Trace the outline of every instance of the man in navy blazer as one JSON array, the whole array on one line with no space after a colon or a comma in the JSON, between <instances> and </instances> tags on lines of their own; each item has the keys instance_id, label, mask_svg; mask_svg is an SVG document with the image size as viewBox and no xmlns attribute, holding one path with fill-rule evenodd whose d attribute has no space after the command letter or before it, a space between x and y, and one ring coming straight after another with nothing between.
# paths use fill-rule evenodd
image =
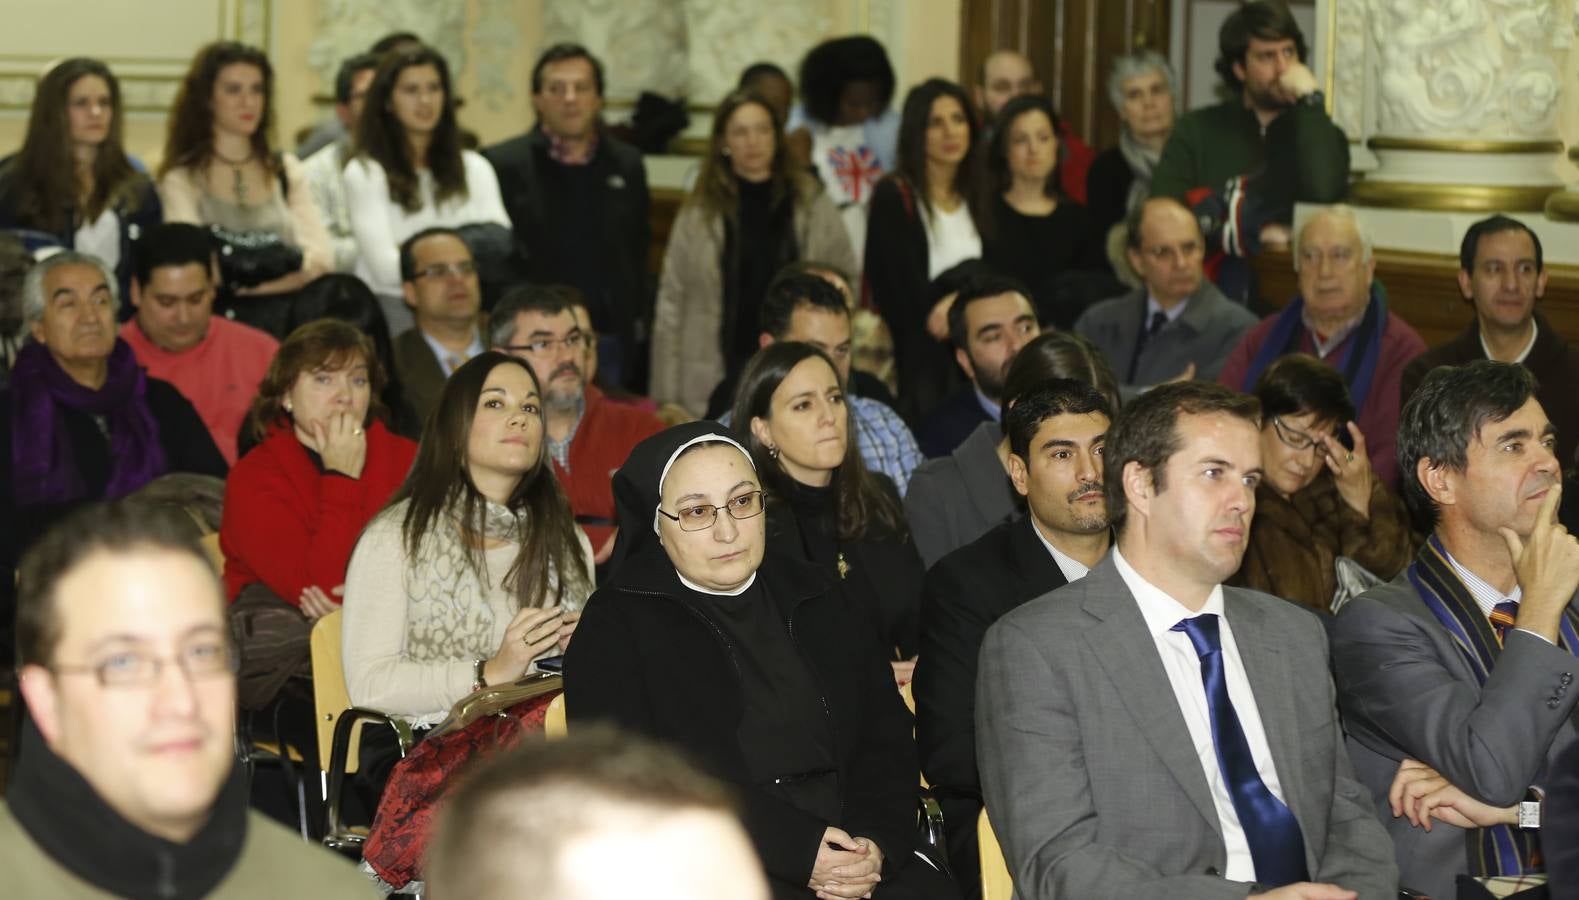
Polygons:
<instances>
[{"instance_id":1,"label":"man in navy blazer","mask_svg":"<svg viewBox=\"0 0 1579 900\"><path fill-rule=\"evenodd\" d=\"M921 652L915 675L918 747L923 771L944 812L950 867L967 900L979 896L976 820L982 804L975 752L975 683L979 649L986 630L1005 612L1081 577L1107 553L1110 537L1102 485L1102 450L1113 413L1105 396L1090 385L1067 379L1052 379L1019 396L1004 417L1010 445L1009 475L1017 493L1027 498L1028 514L992 529L975 541L943 557L927 574L922 601Z\"/></svg>"},{"instance_id":2,"label":"man in navy blazer","mask_svg":"<svg viewBox=\"0 0 1579 900\"><path fill-rule=\"evenodd\" d=\"M1126 401L1146 387L1176 379L1214 380L1230 352L1257 319L1249 310L1225 297L1203 273L1204 241L1196 218L1176 199L1165 197L1150 199L1129 215L1127 259L1145 283L1139 290L1092 305L1075 323L1074 330L1092 342L1105 355L1119 380L1121 393Z\"/></svg>"}]
</instances>

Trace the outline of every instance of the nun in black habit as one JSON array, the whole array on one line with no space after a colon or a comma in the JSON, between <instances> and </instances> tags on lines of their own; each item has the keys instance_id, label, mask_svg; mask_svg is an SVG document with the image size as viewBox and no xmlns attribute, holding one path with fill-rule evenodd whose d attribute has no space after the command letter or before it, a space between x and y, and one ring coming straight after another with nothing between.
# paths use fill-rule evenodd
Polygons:
<instances>
[{"instance_id":1,"label":"nun in black habit","mask_svg":"<svg viewBox=\"0 0 1579 900\"><path fill-rule=\"evenodd\" d=\"M704 769L738 789L743 821L764 864L775 898L837 897L958 897L952 884L915 855L918 769L910 722L888 667L870 652L870 637L817 567L766 551L761 482L746 451L717 423L699 422L671 428L638 444L613 480L620 529L608 583L590 598L565 662L565 694L570 726L601 721L666 741L686 750ZM697 863L706 865L706 848L698 848Z\"/></svg>"}]
</instances>

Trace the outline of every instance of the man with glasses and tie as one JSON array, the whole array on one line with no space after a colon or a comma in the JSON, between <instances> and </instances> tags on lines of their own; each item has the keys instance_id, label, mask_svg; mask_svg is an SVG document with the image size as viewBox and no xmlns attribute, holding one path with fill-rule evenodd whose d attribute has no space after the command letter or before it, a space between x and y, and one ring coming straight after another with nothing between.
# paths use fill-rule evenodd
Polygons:
<instances>
[{"instance_id":1,"label":"man with glasses and tie","mask_svg":"<svg viewBox=\"0 0 1579 900\"><path fill-rule=\"evenodd\" d=\"M1158 386L1124 408L1104 447L1104 491L1117 545L1086 577L1009 612L989 629L982 647L977 685L977 751L986 808L1021 899L1131 897L1392 900L1398 883L1391 843L1351 770L1338 725L1323 626L1312 614L1273 597L1221 584L1240 566L1261 473L1258 401L1213 384L1193 381Z\"/></svg>"},{"instance_id":2,"label":"man with glasses and tie","mask_svg":"<svg viewBox=\"0 0 1579 900\"><path fill-rule=\"evenodd\" d=\"M393 338L393 366L416 422L424 422L436 405L447 378L461 365L484 350L480 319L481 291L476 267L470 248L454 229L434 226L414 234L401 245L399 257L404 302L414 311L415 327Z\"/></svg>"},{"instance_id":3,"label":"man with glasses and tie","mask_svg":"<svg viewBox=\"0 0 1579 900\"><path fill-rule=\"evenodd\" d=\"M1375 278L1371 240L1352 208L1338 204L1314 214L1300 229L1294 249L1294 261L1301 292L1281 310L1252 327L1230 354L1217 381L1236 390L1250 391L1273 361L1294 352L1312 354L1343 374L1378 477L1392 490L1398 490L1399 478L1396 451L1401 384L1407 364L1426 350L1424 341L1408 323L1388 309L1386 290Z\"/></svg>"},{"instance_id":4,"label":"man with glasses and tie","mask_svg":"<svg viewBox=\"0 0 1579 900\"><path fill-rule=\"evenodd\" d=\"M1120 382L1121 395L1127 400L1151 386L1174 380L1215 380L1228 355L1257 318L1244 307L1229 300L1203 273L1204 243L1196 217L1176 199L1156 197L1136 208L1127 222L1127 259L1144 284L1136 291L1100 302L1086 310L1074 324L1074 330L1092 342L1106 356Z\"/></svg>"},{"instance_id":5,"label":"man with glasses and tie","mask_svg":"<svg viewBox=\"0 0 1579 900\"><path fill-rule=\"evenodd\" d=\"M346 863L248 808L246 773L235 757L236 648L231 644L220 583L208 559L169 512L115 504L81 511L39 540L20 565L18 622L19 684L31 718L22 731L22 747L0 818L0 868L7 897L239 897L350 898L375 896L367 881Z\"/></svg>"},{"instance_id":6,"label":"man with glasses and tie","mask_svg":"<svg viewBox=\"0 0 1579 900\"><path fill-rule=\"evenodd\" d=\"M501 298L488 319L491 348L523 359L532 368L542 392L549 454L579 524L587 534L600 566L612 551L616 529L612 477L637 443L665 428L655 416L639 409L611 401L586 378L586 359L596 337L581 327L576 311L586 303L574 287L529 285L514 289Z\"/></svg>"},{"instance_id":7,"label":"man with glasses and tie","mask_svg":"<svg viewBox=\"0 0 1579 900\"><path fill-rule=\"evenodd\" d=\"M1401 577L1356 597L1340 611L1332 630L1333 666L1352 758L1396 844L1404 883L1435 897L1454 897L1456 877L1528 876L1541 872L1541 786L1558 775L1553 761L1579 739L1574 719L1579 671L1579 542L1553 519L1562 492L1554 429L1537 399L1533 376L1520 364L1483 360L1430 372L1404 408L1398 436L1406 499L1416 519L1432 527L1430 538Z\"/></svg>"}]
</instances>

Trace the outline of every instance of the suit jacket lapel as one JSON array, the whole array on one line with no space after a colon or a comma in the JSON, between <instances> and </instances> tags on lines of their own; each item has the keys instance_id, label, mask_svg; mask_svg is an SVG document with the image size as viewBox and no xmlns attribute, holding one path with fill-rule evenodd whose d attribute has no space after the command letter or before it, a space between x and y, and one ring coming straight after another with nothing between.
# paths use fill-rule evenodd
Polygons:
<instances>
[{"instance_id":1,"label":"suit jacket lapel","mask_svg":"<svg viewBox=\"0 0 1579 900\"><path fill-rule=\"evenodd\" d=\"M1265 601L1244 594L1237 589L1224 587L1225 611L1256 705L1286 803L1299 821L1312 821L1301 813L1307 810L1304 774L1297 739L1299 733L1298 704L1294 688L1294 675L1286 663L1288 656L1276 631L1265 626L1265 616L1257 604Z\"/></svg>"},{"instance_id":2,"label":"suit jacket lapel","mask_svg":"<svg viewBox=\"0 0 1579 900\"><path fill-rule=\"evenodd\" d=\"M1103 623L1089 630L1086 637L1106 674L1121 695L1124 706L1149 744L1207 824L1221 836L1216 810L1189 732L1150 633L1127 585L1118 573L1111 554L1078 583L1085 588L1084 609Z\"/></svg>"},{"instance_id":3,"label":"suit jacket lapel","mask_svg":"<svg viewBox=\"0 0 1579 900\"><path fill-rule=\"evenodd\" d=\"M1069 583L1063 573L1034 530L1035 526L1028 513L1016 520L1010 528L1008 547L1011 564L1015 570L1014 575L1029 589L1022 599L1026 601Z\"/></svg>"}]
</instances>

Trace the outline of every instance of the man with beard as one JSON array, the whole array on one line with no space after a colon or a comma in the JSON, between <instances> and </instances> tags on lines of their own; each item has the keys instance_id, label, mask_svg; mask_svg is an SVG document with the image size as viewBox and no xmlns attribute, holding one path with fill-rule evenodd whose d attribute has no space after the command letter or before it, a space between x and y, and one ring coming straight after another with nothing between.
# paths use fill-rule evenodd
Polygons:
<instances>
[{"instance_id":1,"label":"man with beard","mask_svg":"<svg viewBox=\"0 0 1579 900\"><path fill-rule=\"evenodd\" d=\"M1405 408L1398 432L1406 500L1418 520L1434 524L1432 535L1404 576L1364 593L1342 608L1332 628L1333 667L1351 756L1395 842L1404 885L1437 897L1454 896L1456 876L1524 876L1541 871L1540 788L1554 778L1557 757L1579 739L1571 717L1579 692L1572 687L1579 668L1579 542L1553 520L1561 492L1554 429L1536 398L1532 375L1519 364L1482 360L1429 372Z\"/></svg>"},{"instance_id":2,"label":"man with beard","mask_svg":"<svg viewBox=\"0 0 1579 900\"><path fill-rule=\"evenodd\" d=\"M945 556L927 572L922 602L921 652L915 675L918 750L923 770L943 809L951 871L967 897L980 896L976 820L982 804L975 749L975 687L979 648L986 630L1002 615L1028 601L1084 576L1107 552L1110 540L1102 482L1102 452L1113 413L1106 398L1091 385L1068 379L1051 379L1016 398L1004 421L1010 446L1009 473L1016 492L1027 500L1028 515L992 529L977 540Z\"/></svg>"},{"instance_id":3,"label":"man with beard","mask_svg":"<svg viewBox=\"0 0 1579 900\"><path fill-rule=\"evenodd\" d=\"M416 326L396 336L393 342L393 365L398 382L404 387L413 421L423 423L436 405L448 376L484 349L479 327L481 291L477 270L469 247L453 228L436 227L425 229L407 239L400 248L399 259L405 302L413 311Z\"/></svg>"},{"instance_id":4,"label":"man with beard","mask_svg":"<svg viewBox=\"0 0 1579 900\"><path fill-rule=\"evenodd\" d=\"M1004 378L1008 365L1021 348L1041 331L1028 291L1015 280L1001 276L984 274L971 277L960 289L947 314L950 339L955 348L955 359L970 382L942 403L917 429L916 438L924 455L930 459L949 455L983 422L1000 422Z\"/></svg>"},{"instance_id":5,"label":"man with beard","mask_svg":"<svg viewBox=\"0 0 1579 900\"><path fill-rule=\"evenodd\" d=\"M1256 212L1251 218L1266 223L1250 235L1238 235L1225 226L1226 237L1239 245L1230 252L1254 252L1257 240L1287 244L1295 202L1333 203L1346 194L1349 168L1348 138L1329 118L1315 78L1305 63L1307 52L1304 36L1287 6L1274 0L1254 0L1227 17L1219 32L1220 55L1214 65L1232 97L1223 103L1191 111L1178 121L1153 172L1152 196L1173 196L1194 204L1200 193L1223 193L1229 205L1223 219L1243 223L1242 193L1225 188L1231 180L1253 176Z\"/></svg>"},{"instance_id":6,"label":"man with beard","mask_svg":"<svg viewBox=\"0 0 1579 900\"><path fill-rule=\"evenodd\" d=\"M1393 900L1398 884L1391 848L1363 786L1354 780L1337 721L1323 625L1308 612L1260 593L1221 584L1241 565L1261 474L1259 401L1217 385L1191 381L1158 386L1126 407L1103 445L1104 489L1116 545L1085 577L1006 613L985 634L977 683L977 746L985 805L1021 898L1074 897L1266 898L1314 900Z\"/></svg>"},{"instance_id":7,"label":"man with beard","mask_svg":"<svg viewBox=\"0 0 1579 900\"><path fill-rule=\"evenodd\" d=\"M548 452L579 524L587 534L599 565L608 560L616 533L612 474L621 467L634 446L665 427L656 417L638 409L610 401L594 386L588 383L584 367L589 336L578 322L575 309L579 302L573 288L533 286L518 287L503 297L491 313L489 324L491 347L526 361L538 380L543 399Z\"/></svg>"}]
</instances>

